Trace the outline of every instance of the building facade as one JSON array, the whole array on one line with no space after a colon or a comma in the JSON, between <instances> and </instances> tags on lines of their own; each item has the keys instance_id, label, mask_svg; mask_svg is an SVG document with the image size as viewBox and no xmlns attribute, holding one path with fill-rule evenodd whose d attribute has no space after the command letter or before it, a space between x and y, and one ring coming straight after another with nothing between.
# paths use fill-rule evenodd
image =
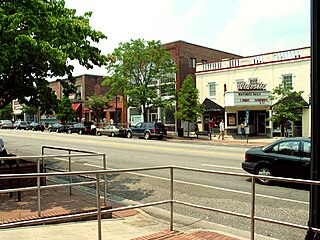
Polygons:
<instances>
[{"instance_id":1,"label":"building facade","mask_svg":"<svg viewBox=\"0 0 320 240\"><path fill-rule=\"evenodd\" d=\"M206 118L215 118L218 123L222 118L225 119L226 131L230 133L240 134L240 124L245 122L249 134L271 137L280 134L279 126L267 120L273 114L271 108L277 101L271 101L269 97L274 88L282 84L286 86L292 86L295 91L303 91L302 97L308 104L310 95L310 66L311 62L310 53L310 47L302 48L270 53L247 57L197 64L196 75L196 85L199 90L200 96L200 101L204 103L207 111L203 113L201 128L206 129ZM289 128L294 136L310 136L310 107L306 106L302 111L302 123L292 123Z\"/></svg>"},{"instance_id":2,"label":"building facade","mask_svg":"<svg viewBox=\"0 0 320 240\"><path fill-rule=\"evenodd\" d=\"M216 61L220 61L223 59L239 58L240 56L235 54L229 53L206 47L194 44L179 40L177 41L165 44L163 46L170 54L173 61L176 64L177 70L176 76L171 79L175 84L175 88L179 91L182 85L184 79L189 75L191 75L195 81L196 67L196 63L203 63ZM149 109L148 112L146 121L152 121L156 119L160 119L164 123L168 129L172 131L176 131L177 127L181 127L181 122L177 121L175 117L176 105L175 103L170 109L160 109L162 108ZM136 109L128 109L128 119L134 124L142 120L142 116L140 112ZM161 96L165 98L171 96ZM160 82L155 84L161 84Z\"/></svg>"},{"instance_id":3,"label":"building facade","mask_svg":"<svg viewBox=\"0 0 320 240\"><path fill-rule=\"evenodd\" d=\"M103 124L110 124L111 122L119 124L127 124L127 112L124 106L125 101L125 97L121 95L115 96L113 100L102 110L104 118L100 119L95 119L91 110L85 107L84 103L87 98L91 96L98 96L105 95L108 91L107 87L102 87L101 85L103 81L103 76L95 75L86 75L75 76L76 80L75 84L76 88L76 93L69 96L72 101L72 107L76 112L76 117L75 121L80 122L82 118L88 121L97 121ZM61 85L58 81L54 81L49 84L56 94L58 99L61 99L63 96L63 90ZM66 81L66 79L61 81ZM46 119L41 119L44 121Z\"/></svg>"}]
</instances>

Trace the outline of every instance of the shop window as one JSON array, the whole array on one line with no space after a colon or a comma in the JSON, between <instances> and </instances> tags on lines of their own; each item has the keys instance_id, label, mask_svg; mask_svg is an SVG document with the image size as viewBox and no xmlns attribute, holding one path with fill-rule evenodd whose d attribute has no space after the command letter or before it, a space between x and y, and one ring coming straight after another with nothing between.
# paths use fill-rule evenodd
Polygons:
<instances>
[{"instance_id":1,"label":"shop window","mask_svg":"<svg viewBox=\"0 0 320 240\"><path fill-rule=\"evenodd\" d=\"M216 83L214 82L210 82L212 83L208 83L209 95L209 97L215 97L216 95Z\"/></svg>"},{"instance_id":2,"label":"shop window","mask_svg":"<svg viewBox=\"0 0 320 240\"><path fill-rule=\"evenodd\" d=\"M250 78L249 81L251 85L254 85L258 83L258 79L256 78Z\"/></svg>"},{"instance_id":3,"label":"shop window","mask_svg":"<svg viewBox=\"0 0 320 240\"><path fill-rule=\"evenodd\" d=\"M77 86L76 89L76 94L75 99L81 99L81 86Z\"/></svg>"}]
</instances>

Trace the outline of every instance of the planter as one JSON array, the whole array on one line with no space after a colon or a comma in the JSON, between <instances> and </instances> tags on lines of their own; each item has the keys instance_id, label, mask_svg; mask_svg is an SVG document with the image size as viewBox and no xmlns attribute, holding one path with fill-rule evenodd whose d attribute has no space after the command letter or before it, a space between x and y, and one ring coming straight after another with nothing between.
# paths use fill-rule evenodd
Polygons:
<instances>
[{"instance_id":1,"label":"planter","mask_svg":"<svg viewBox=\"0 0 320 240\"><path fill-rule=\"evenodd\" d=\"M18 160L16 161L2 161L0 165L0 174L8 174L27 173L37 173L37 163L25 160ZM6 179L0 180L0 189L7 189L16 188L27 187L36 186L37 184L37 178L23 178L19 179ZM41 178L41 185L45 185L45 178ZM40 172L43 172L43 168L41 166Z\"/></svg>"}]
</instances>

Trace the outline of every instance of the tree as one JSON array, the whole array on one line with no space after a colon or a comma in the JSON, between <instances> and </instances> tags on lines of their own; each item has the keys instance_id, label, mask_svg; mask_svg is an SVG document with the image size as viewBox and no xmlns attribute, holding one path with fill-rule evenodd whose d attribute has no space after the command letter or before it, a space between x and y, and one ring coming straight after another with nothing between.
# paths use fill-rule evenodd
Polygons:
<instances>
[{"instance_id":1,"label":"tree","mask_svg":"<svg viewBox=\"0 0 320 240\"><path fill-rule=\"evenodd\" d=\"M8 120L12 119L13 113L12 109L12 105L11 103L7 105L7 106L0 110L0 119L10 119Z\"/></svg>"},{"instance_id":2,"label":"tree","mask_svg":"<svg viewBox=\"0 0 320 240\"><path fill-rule=\"evenodd\" d=\"M198 99L199 92L197 88L195 86L194 81L191 75L188 75L185 80L184 80L181 88L178 94L178 105L176 115L177 119L188 122L188 138L189 136L189 126L190 122L196 122L199 117L200 117L202 113L204 108L202 104L199 103L199 97Z\"/></svg>"},{"instance_id":3,"label":"tree","mask_svg":"<svg viewBox=\"0 0 320 240\"><path fill-rule=\"evenodd\" d=\"M102 85L110 87L109 94L115 96L121 94L128 96L126 107L135 107L141 109L145 121L146 119L148 108L165 107L172 105L173 98L164 99L160 96L165 93L174 95L175 87L174 73L177 71L169 53L162 46L161 41L147 41L140 39L120 44L109 57L107 68L110 76L106 77Z\"/></svg>"},{"instance_id":4,"label":"tree","mask_svg":"<svg viewBox=\"0 0 320 240\"><path fill-rule=\"evenodd\" d=\"M55 113L56 118L63 123L74 120L75 115L75 111L72 107L72 103L69 97L63 97L59 103L57 109Z\"/></svg>"},{"instance_id":5,"label":"tree","mask_svg":"<svg viewBox=\"0 0 320 240\"><path fill-rule=\"evenodd\" d=\"M77 60L79 64L87 68L91 68L95 65L102 66L105 62L106 58L97 47L91 46L92 42L98 42L106 37L103 33L93 30L89 24L90 12L85 13L83 16L76 16L75 10L65 8L65 0L52 0L48 1L40 0L24 0L22 1L1 1L0 6L0 94L0 109L3 108L11 102L16 99L22 104L34 106L44 112L50 113L58 106L58 101L54 92L48 85L47 78L57 78L63 86L63 92L66 96L75 91L74 83L75 79L72 74L74 67L69 60ZM69 81L62 81L58 78L66 76Z\"/></svg>"},{"instance_id":6,"label":"tree","mask_svg":"<svg viewBox=\"0 0 320 240\"><path fill-rule=\"evenodd\" d=\"M283 130L286 125L289 121L293 122L297 121L301 121L302 113L301 109L305 107L307 103L301 96L304 91L294 92L292 87L286 87L285 88L283 84L279 84L272 92L271 96L269 98L272 100L277 100L278 102L272 106L273 115L266 120L278 123L280 125L281 137L283 134Z\"/></svg>"},{"instance_id":7,"label":"tree","mask_svg":"<svg viewBox=\"0 0 320 240\"><path fill-rule=\"evenodd\" d=\"M88 97L88 98L85 102L85 106L91 110L92 110L94 116L96 120L96 126L98 123L98 118L103 118L103 113L104 115L103 109L109 107L109 105L110 99L105 96L90 96L92 97Z\"/></svg>"}]
</instances>

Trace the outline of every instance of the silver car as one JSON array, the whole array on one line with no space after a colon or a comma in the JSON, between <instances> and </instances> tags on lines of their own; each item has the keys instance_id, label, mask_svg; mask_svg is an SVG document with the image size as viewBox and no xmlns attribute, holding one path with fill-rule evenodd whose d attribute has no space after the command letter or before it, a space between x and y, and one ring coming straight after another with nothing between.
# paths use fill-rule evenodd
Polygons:
<instances>
[{"instance_id":1,"label":"silver car","mask_svg":"<svg viewBox=\"0 0 320 240\"><path fill-rule=\"evenodd\" d=\"M110 125L101 128L97 128L96 133L98 136L105 135L113 137L116 136L120 136L125 137L126 135L126 129L120 126L114 125Z\"/></svg>"}]
</instances>

